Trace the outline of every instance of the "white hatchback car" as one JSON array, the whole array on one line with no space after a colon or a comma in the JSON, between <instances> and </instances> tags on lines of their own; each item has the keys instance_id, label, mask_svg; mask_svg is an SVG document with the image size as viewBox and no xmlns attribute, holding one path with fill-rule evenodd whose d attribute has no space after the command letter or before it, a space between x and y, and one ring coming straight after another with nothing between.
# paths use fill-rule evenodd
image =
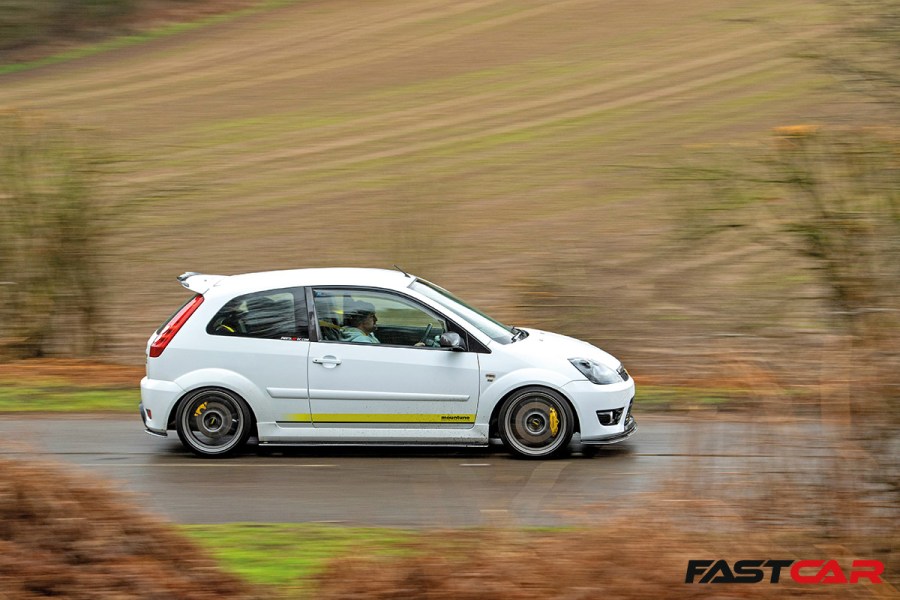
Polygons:
<instances>
[{"instance_id":1,"label":"white hatchback car","mask_svg":"<svg viewBox=\"0 0 900 600\"><path fill-rule=\"evenodd\" d=\"M631 413L635 384L617 359L586 342L553 333L505 326L434 284L397 270L328 268L282 271L226 276L186 273L177 279L195 295L152 335L147 346L147 374L141 383L141 416L148 433L164 437L173 428L188 449L201 456L224 456L238 451L253 434L261 445L434 445L485 446L497 435L513 454L536 459L561 453L577 431L583 444L609 444L628 438L637 428Z\"/></svg>"}]
</instances>

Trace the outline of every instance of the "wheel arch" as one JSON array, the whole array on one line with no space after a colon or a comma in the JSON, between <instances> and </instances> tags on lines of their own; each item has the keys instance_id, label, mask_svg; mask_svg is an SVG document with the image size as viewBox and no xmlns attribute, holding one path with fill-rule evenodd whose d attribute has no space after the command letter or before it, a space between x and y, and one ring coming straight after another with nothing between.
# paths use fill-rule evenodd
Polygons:
<instances>
[{"instance_id":1,"label":"wheel arch","mask_svg":"<svg viewBox=\"0 0 900 600\"><path fill-rule=\"evenodd\" d=\"M243 400L250 413L251 419L251 435L257 435L257 416L251 404L242 395L227 387L218 385L207 385L198 387L184 392L173 405L169 413L167 420L167 430L176 430L176 419L180 405L189 397L200 391L211 390L220 390L236 396Z\"/></svg>"},{"instance_id":2,"label":"wheel arch","mask_svg":"<svg viewBox=\"0 0 900 600\"><path fill-rule=\"evenodd\" d=\"M250 412L254 432L258 418L257 411L259 390L249 379L232 371L224 369L203 369L186 374L175 381L184 391L170 409L167 419L167 429L175 429L175 421L179 406L188 397L201 390L208 389L218 389L239 396L244 402Z\"/></svg>"},{"instance_id":3,"label":"wheel arch","mask_svg":"<svg viewBox=\"0 0 900 600\"><path fill-rule=\"evenodd\" d=\"M560 395L566 402L571 410L573 417L573 433L577 432L580 433L580 422L578 413L572 400L565 391L556 386L548 385L545 383L523 383L509 390L500 397L493 406L489 422L489 437L499 437L498 421L500 410L508 398L522 390L529 388L543 388L554 392Z\"/></svg>"}]
</instances>

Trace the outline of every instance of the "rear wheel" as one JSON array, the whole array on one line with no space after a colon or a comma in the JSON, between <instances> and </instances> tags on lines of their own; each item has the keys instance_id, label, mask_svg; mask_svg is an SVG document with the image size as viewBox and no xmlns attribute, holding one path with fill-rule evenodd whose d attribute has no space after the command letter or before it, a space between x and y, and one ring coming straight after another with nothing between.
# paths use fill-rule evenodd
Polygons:
<instances>
[{"instance_id":1,"label":"rear wheel","mask_svg":"<svg viewBox=\"0 0 900 600\"><path fill-rule=\"evenodd\" d=\"M250 434L252 417L245 401L239 396L223 389L209 388L194 392L180 403L176 417L176 428L180 439L185 447L197 455L205 457L220 457L234 454L243 446Z\"/></svg>"},{"instance_id":2,"label":"rear wheel","mask_svg":"<svg viewBox=\"0 0 900 600\"><path fill-rule=\"evenodd\" d=\"M533 387L519 390L511 395L504 403L499 413L498 424L500 435L507 448L516 455L527 458L545 458L559 454L567 448L574 429L574 418L568 402L560 394L545 388Z\"/></svg>"}]
</instances>

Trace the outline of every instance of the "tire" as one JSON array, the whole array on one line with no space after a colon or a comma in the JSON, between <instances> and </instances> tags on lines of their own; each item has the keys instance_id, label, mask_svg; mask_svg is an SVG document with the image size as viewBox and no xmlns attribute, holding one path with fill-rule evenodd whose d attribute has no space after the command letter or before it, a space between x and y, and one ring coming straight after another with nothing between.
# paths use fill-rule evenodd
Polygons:
<instances>
[{"instance_id":1,"label":"tire","mask_svg":"<svg viewBox=\"0 0 900 600\"><path fill-rule=\"evenodd\" d=\"M239 396L226 390L217 388L206 388L191 393L180 403L176 416L176 429L181 442L189 450L200 457L221 457L233 455L244 446L252 430L252 416L246 402Z\"/></svg>"},{"instance_id":2,"label":"tire","mask_svg":"<svg viewBox=\"0 0 900 600\"><path fill-rule=\"evenodd\" d=\"M553 390L540 387L532 387L519 390L508 397L502 406L498 418L498 427L501 438L509 451L519 457L536 459L552 457L566 451L574 430L574 416L567 400Z\"/></svg>"}]
</instances>

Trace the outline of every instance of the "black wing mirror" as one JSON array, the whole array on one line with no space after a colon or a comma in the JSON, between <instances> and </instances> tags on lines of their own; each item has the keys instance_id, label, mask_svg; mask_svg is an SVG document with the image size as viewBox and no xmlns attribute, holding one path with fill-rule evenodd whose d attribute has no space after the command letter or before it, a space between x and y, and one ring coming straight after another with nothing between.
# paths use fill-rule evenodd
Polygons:
<instances>
[{"instance_id":1,"label":"black wing mirror","mask_svg":"<svg viewBox=\"0 0 900 600\"><path fill-rule=\"evenodd\" d=\"M445 332L440 336L439 343L440 347L445 348L449 348L453 351L465 351L467 350L465 342L460 335L454 332Z\"/></svg>"}]
</instances>

